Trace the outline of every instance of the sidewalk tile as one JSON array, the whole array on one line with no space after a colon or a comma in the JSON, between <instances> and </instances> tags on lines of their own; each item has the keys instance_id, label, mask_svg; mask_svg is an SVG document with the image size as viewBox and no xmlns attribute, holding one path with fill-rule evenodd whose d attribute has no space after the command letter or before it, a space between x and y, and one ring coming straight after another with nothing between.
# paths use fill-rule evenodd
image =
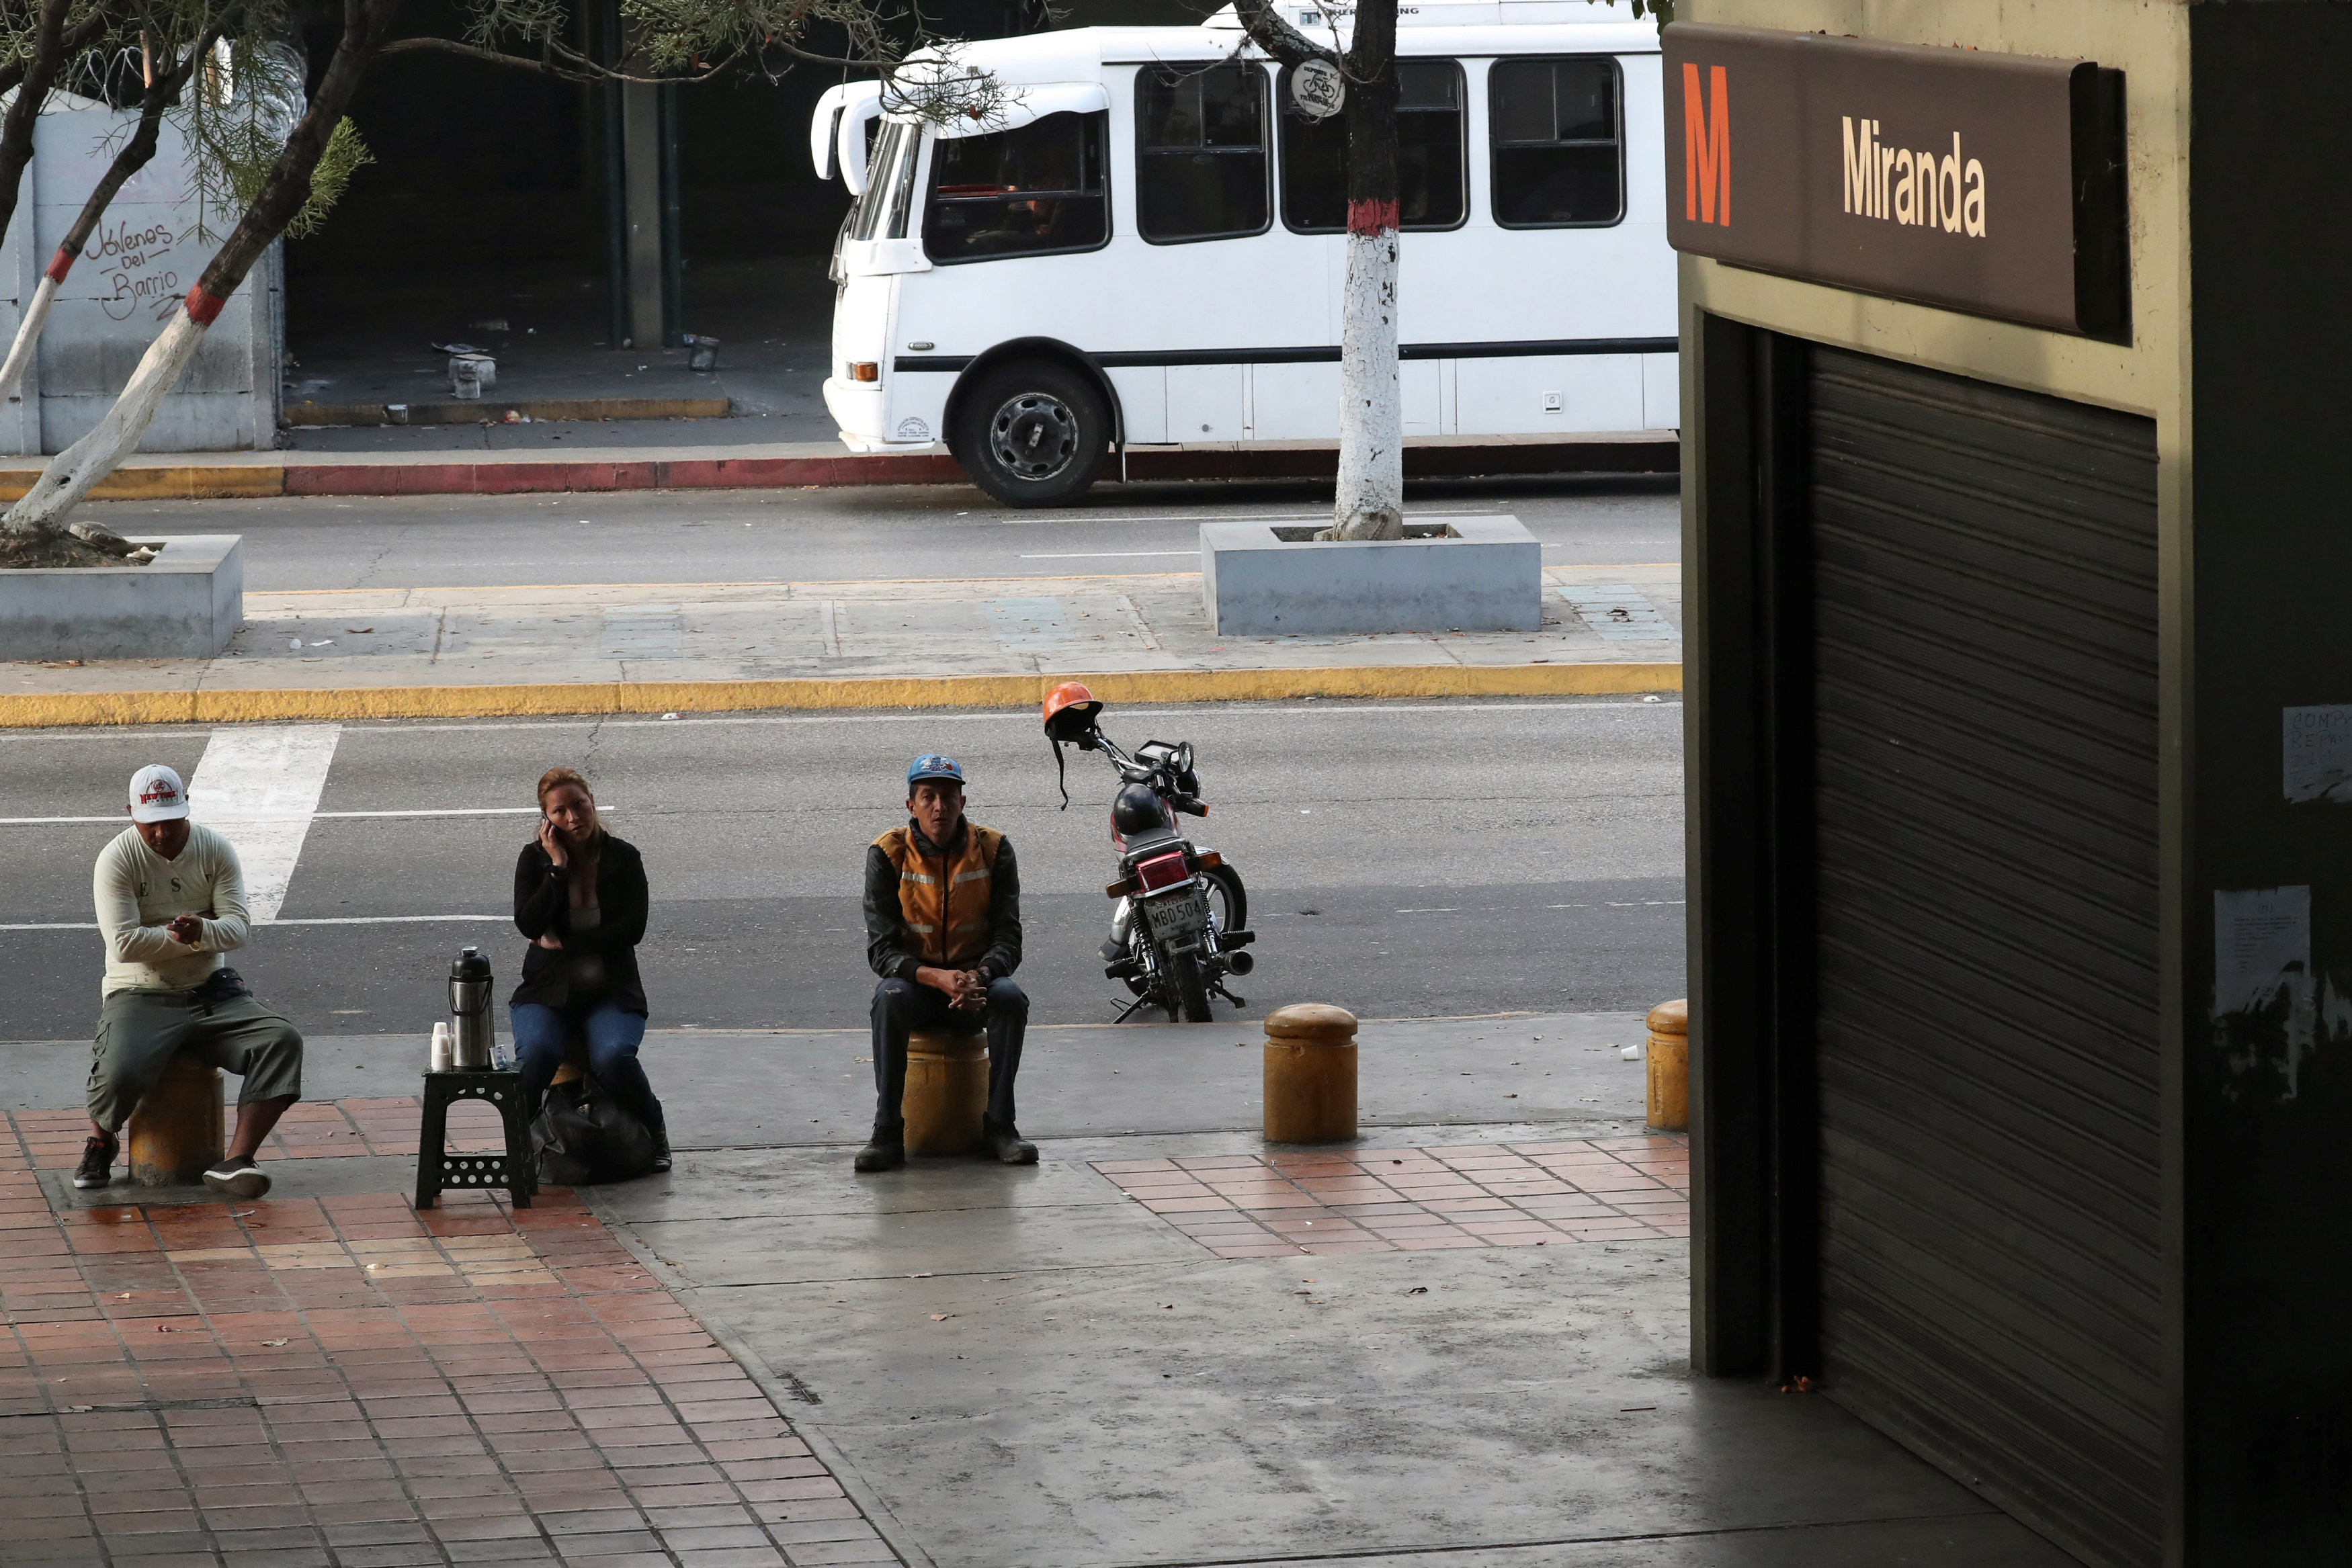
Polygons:
<instances>
[{"instance_id":1,"label":"sidewalk tile","mask_svg":"<svg viewBox=\"0 0 2352 1568\"><path fill-rule=\"evenodd\" d=\"M608 1567L787 1561L761 1526L815 1529L829 1542L871 1539L854 1506L744 1373L568 1193L551 1189L520 1215L490 1193L450 1194L440 1209L413 1215L401 1192L258 1202L242 1209L114 1207L51 1213L39 1187L0 1167L0 1414L32 1416L0 1426L0 1562L224 1568L410 1568L583 1561ZM413 1101L306 1105L281 1128L285 1159L379 1151L415 1127ZM0 1155L63 1169L79 1155L78 1116L19 1112L0 1127ZM58 1394L82 1404L238 1399L215 1407L51 1415ZM639 1505L649 1500L672 1531L669 1551Z\"/></svg>"}]
</instances>

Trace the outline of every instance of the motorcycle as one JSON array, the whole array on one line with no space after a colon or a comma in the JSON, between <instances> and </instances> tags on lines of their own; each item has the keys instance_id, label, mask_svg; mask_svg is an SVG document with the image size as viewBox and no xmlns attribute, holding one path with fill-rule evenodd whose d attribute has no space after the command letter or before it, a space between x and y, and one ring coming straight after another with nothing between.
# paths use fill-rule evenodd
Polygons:
<instances>
[{"instance_id":1,"label":"motorcycle","mask_svg":"<svg viewBox=\"0 0 2352 1568\"><path fill-rule=\"evenodd\" d=\"M1063 808L1068 805L1063 747L1105 755L1120 780L1110 815L1119 877L1105 890L1115 901L1110 933L1101 948L1107 978L1122 980L1135 998L1119 1016L1120 1022L1150 1005L1163 1008L1171 1021L1210 1022L1213 995L1244 1007L1246 1001L1225 988L1225 977L1252 972L1254 934L1246 929L1246 894L1240 875L1217 851L1192 843L1176 825L1178 813L1205 818L1192 745L1150 740L1129 753L1102 733L1097 720L1103 706L1081 683L1058 685L1044 704L1045 727L1062 779Z\"/></svg>"}]
</instances>

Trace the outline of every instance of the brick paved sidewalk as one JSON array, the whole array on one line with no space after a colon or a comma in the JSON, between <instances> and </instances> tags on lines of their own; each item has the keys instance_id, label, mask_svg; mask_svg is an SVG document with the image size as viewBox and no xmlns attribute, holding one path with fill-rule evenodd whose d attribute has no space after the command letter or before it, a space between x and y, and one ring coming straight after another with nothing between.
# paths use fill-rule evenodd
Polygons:
<instances>
[{"instance_id":1,"label":"brick paved sidewalk","mask_svg":"<svg viewBox=\"0 0 2352 1568\"><path fill-rule=\"evenodd\" d=\"M52 1212L34 1171L71 1164L78 1118L67 1113L17 1113L0 1147L0 1564L376 1568L421 1564L584 1563L604 1568L885 1563L898 1561L756 1385L569 1192L552 1188L519 1214L489 1194L452 1194L422 1216L399 1194L138 1207ZM414 1150L415 1102L381 1100L300 1106L278 1150L283 1157Z\"/></svg>"},{"instance_id":2,"label":"brick paved sidewalk","mask_svg":"<svg viewBox=\"0 0 2352 1568\"><path fill-rule=\"evenodd\" d=\"M1643 1239L1686 1236L1689 1176L1686 1136L1654 1134L1536 1144L1463 1145L1096 1162L1094 1169L1217 1255L1227 1258Z\"/></svg>"}]
</instances>

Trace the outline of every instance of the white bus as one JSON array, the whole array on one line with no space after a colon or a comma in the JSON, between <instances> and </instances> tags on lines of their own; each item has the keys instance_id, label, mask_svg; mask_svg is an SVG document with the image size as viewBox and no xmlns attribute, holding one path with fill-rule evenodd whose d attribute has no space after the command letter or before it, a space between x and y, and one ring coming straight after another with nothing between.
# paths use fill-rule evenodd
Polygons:
<instances>
[{"instance_id":1,"label":"white bus","mask_svg":"<svg viewBox=\"0 0 2352 1568\"><path fill-rule=\"evenodd\" d=\"M858 198L839 238L828 409L854 451L919 450L943 439L982 489L1016 507L1066 503L1092 484L1112 445L1336 440L1345 209L1341 117L1310 120L1293 102L1286 72L1247 47L1229 8L1200 27L1097 27L973 43L960 57L1003 84L1003 109L971 127L929 128L887 109L871 81L831 89L811 125L819 175L842 178ZM1400 28L1401 329L1403 414L1408 438L1655 430L1678 424L1675 265L1664 236L1661 78L1655 25L1584 0L1405 5ZM1283 0L1283 15L1312 37L1330 37L1317 7Z\"/></svg>"}]
</instances>

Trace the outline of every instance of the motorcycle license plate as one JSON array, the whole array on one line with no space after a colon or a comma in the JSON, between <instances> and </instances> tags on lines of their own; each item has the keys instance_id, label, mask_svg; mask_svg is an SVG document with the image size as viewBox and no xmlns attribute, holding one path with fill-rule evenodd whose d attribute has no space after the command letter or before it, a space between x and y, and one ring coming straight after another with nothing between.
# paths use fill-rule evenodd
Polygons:
<instances>
[{"instance_id":1,"label":"motorcycle license plate","mask_svg":"<svg viewBox=\"0 0 2352 1568\"><path fill-rule=\"evenodd\" d=\"M1191 941L1205 930L1209 921L1206 892L1195 886L1181 894L1172 894L1144 902L1150 934L1156 941Z\"/></svg>"}]
</instances>

